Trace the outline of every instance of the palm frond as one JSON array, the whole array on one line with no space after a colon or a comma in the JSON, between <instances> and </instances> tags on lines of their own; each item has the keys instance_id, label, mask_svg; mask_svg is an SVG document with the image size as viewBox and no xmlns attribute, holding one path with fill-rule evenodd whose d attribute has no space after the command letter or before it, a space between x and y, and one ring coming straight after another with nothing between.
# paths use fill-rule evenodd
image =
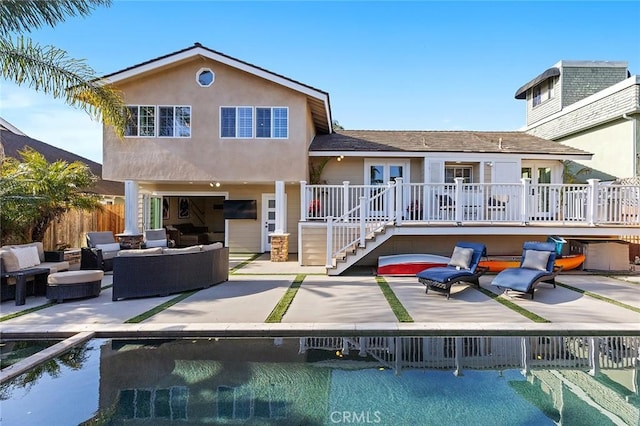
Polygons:
<instances>
[{"instance_id":1,"label":"palm frond","mask_svg":"<svg viewBox=\"0 0 640 426\"><path fill-rule=\"evenodd\" d=\"M103 6L111 6L111 0L22 0L2 0L0 3L0 34L6 34L12 32L29 32L34 29L47 25L52 27L59 23L64 21L66 17L79 16L88 16L96 7Z\"/></svg>"},{"instance_id":2,"label":"palm frond","mask_svg":"<svg viewBox=\"0 0 640 426\"><path fill-rule=\"evenodd\" d=\"M121 93L98 78L94 70L83 61L69 57L66 51L50 46L41 46L29 39L19 35L15 41L4 37L0 37L0 61L2 65L2 77L19 85L26 85L37 91L49 94L56 98L63 99L69 105L83 109L96 120L102 119L105 124L113 126L114 130L118 136L123 137L128 116Z\"/></svg>"}]
</instances>

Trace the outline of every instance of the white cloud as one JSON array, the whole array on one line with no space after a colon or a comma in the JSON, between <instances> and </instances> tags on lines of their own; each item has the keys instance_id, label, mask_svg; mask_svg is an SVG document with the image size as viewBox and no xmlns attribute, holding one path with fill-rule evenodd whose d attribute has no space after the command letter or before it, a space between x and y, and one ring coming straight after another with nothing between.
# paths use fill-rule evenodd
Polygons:
<instances>
[{"instance_id":1,"label":"white cloud","mask_svg":"<svg viewBox=\"0 0 640 426\"><path fill-rule=\"evenodd\" d=\"M70 107L61 100L54 99L48 95L36 92L31 89L17 86L11 83L3 82L0 92L0 116L30 137L98 162L102 163L102 124L94 120L84 111Z\"/></svg>"}]
</instances>

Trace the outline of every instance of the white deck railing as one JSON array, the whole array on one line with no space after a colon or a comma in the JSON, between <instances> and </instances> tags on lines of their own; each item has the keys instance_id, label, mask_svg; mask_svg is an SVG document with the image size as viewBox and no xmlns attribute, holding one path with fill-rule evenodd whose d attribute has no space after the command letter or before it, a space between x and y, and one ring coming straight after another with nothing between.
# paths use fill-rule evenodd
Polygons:
<instances>
[{"instance_id":1,"label":"white deck railing","mask_svg":"<svg viewBox=\"0 0 640 426\"><path fill-rule=\"evenodd\" d=\"M592 180L587 184L533 184L530 179L522 179L521 183L507 184L464 184L462 178L456 178L454 184L406 183L399 179L386 185L352 185L348 182L338 185L311 185L301 182L301 221L321 220L327 222L327 267L331 267L334 260L359 247L363 247L367 238L390 222L400 227L405 222L413 224L445 225L480 224L526 225L565 224L589 226L604 225L640 225L640 186L614 185Z\"/></svg>"}]
</instances>

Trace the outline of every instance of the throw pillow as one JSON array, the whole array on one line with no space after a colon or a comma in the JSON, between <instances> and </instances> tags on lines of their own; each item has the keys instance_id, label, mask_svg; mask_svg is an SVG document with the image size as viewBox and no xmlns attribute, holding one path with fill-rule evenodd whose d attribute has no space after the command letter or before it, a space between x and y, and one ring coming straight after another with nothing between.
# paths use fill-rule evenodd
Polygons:
<instances>
[{"instance_id":1,"label":"throw pillow","mask_svg":"<svg viewBox=\"0 0 640 426\"><path fill-rule=\"evenodd\" d=\"M473 256L473 249L460 247L456 246L451 257L450 261L448 265L450 266L457 267L463 269L469 269L472 256Z\"/></svg>"},{"instance_id":2,"label":"throw pillow","mask_svg":"<svg viewBox=\"0 0 640 426\"><path fill-rule=\"evenodd\" d=\"M17 258L20 269L30 268L39 265L40 263L38 252L36 246L27 246L23 247L14 247L10 249Z\"/></svg>"},{"instance_id":3,"label":"throw pillow","mask_svg":"<svg viewBox=\"0 0 640 426\"><path fill-rule=\"evenodd\" d=\"M2 270L6 272L14 272L19 270L20 266L18 262L18 258L15 255L11 250L7 248L2 248L4 249L0 249L0 256L2 264Z\"/></svg>"},{"instance_id":4,"label":"throw pillow","mask_svg":"<svg viewBox=\"0 0 640 426\"><path fill-rule=\"evenodd\" d=\"M95 249L100 249L104 252L119 251L120 249L120 244L118 243L109 243L107 244L96 244Z\"/></svg>"},{"instance_id":5,"label":"throw pillow","mask_svg":"<svg viewBox=\"0 0 640 426\"><path fill-rule=\"evenodd\" d=\"M525 256L521 266L523 268L536 270L547 271L547 264L550 256L550 252L546 251L530 250L525 250Z\"/></svg>"},{"instance_id":6,"label":"throw pillow","mask_svg":"<svg viewBox=\"0 0 640 426\"><path fill-rule=\"evenodd\" d=\"M167 240L165 239L161 239L163 240L147 240L146 243L145 242L147 248L167 247Z\"/></svg>"}]
</instances>

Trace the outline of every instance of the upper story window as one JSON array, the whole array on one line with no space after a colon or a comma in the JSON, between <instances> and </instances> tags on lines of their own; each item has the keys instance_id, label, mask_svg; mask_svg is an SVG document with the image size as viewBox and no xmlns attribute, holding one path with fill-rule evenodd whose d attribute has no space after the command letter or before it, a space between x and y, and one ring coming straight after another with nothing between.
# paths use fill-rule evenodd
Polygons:
<instances>
[{"instance_id":1,"label":"upper story window","mask_svg":"<svg viewBox=\"0 0 640 426\"><path fill-rule=\"evenodd\" d=\"M221 138L253 138L253 107L221 107Z\"/></svg>"},{"instance_id":2,"label":"upper story window","mask_svg":"<svg viewBox=\"0 0 640 426\"><path fill-rule=\"evenodd\" d=\"M211 69L207 68L201 68L196 74L196 80L200 86L204 87L208 87L212 85L215 80L215 73Z\"/></svg>"},{"instance_id":3,"label":"upper story window","mask_svg":"<svg viewBox=\"0 0 640 426\"><path fill-rule=\"evenodd\" d=\"M472 176L472 167L460 167L447 166L445 169L445 183L455 183L454 178L464 178L463 183L473 183Z\"/></svg>"},{"instance_id":4,"label":"upper story window","mask_svg":"<svg viewBox=\"0 0 640 426\"><path fill-rule=\"evenodd\" d=\"M256 137L261 138L288 138L288 108L284 107L272 107L274 108L256 107Z\"/></svg>"},{"instance_id":5,"label":"upper story window","mask_svg":"<svg viewBox=\"0 0 640 426\"><path fill-rule=\"evenodd\" d=\"M187 106L158 106L159 123L158 136L161 137L191 137L191 107Z\"/></svg>"},{"instance_id":6,"label":"upper story window","mask_svg":"<svg viewBox=\"0 0 640 426\"><path fill-rule=\"evenodd\" d=\"M550 77L549 79L536 86L532 90L532 105L533 107L537 106L545 101L554 97L555 79Z\"/></svg>"},{"instance_id":7,"label":"upper story window","mask_svg":"<svg viewBox=\"0 0 640 426\"><path fill-rule=\"evenodd\" d=\"M129 113L129 120L125 129L125 136L134 137L155 137L155 106L127 106Z\"/></svg>"}]
</instances>

